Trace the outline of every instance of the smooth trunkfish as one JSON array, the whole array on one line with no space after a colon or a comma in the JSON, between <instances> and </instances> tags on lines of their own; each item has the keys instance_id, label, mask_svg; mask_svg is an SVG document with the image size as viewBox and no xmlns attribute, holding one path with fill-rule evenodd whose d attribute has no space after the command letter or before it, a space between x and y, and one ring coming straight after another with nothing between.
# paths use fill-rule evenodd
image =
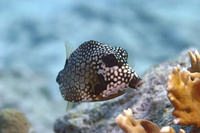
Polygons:
<instances>
[{"instance_id":1,"label":"smooth trunkfish","mask_svg":"<svg viewBox=\"0 0 200 133\"><path fill-rule=\"evenodd\" d=\"M96 41L91 40L86 42L85 42L79 46L76 50L71 53L69 57L67 57L66 62L64 68L59 73L56 79L57 83L59 84L59 88L62 96L66 101L73 102L82 102L103 101L108 100L119 96L125 93L130 88L138 89L143 84L142 80L136 73L129 65L127 61L128 57L127 51L120 47L113 47L100 43ZM70 48L65 47L67 52L68 52Z\"/></svg>"}]
</instances>

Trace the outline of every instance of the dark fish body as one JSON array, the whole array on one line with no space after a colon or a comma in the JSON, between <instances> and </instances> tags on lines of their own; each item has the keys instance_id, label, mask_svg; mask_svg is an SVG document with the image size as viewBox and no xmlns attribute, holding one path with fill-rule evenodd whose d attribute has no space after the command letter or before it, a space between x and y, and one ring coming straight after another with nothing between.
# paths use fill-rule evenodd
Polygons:
<instances>
[{"instance_id":1,"label":"dark fish body","mask_svg":"<svg viewBox=\"0 0 200 133\"><path fill-rule=\"evenodd\" d=\"M142 81L127 63L128 53L123 48L119 47L113 47L91 40L80 45L70 56L66 61L64 69L60 71L58 75L56 80L59 85L60 92L65 100L72 102L81 102L98 101L102 101L111 99L121 95L125 93L129 88L133 88L137 89L142 83Z\"/></svg>"}]
</instances>

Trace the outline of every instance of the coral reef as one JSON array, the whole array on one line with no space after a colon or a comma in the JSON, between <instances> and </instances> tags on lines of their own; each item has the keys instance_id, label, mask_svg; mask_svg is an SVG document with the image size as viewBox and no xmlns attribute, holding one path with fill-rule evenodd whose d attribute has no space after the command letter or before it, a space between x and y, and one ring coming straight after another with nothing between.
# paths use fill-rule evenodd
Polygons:
<instances>
[{"instance_id":1,"label":"coral reef","mask_svg":"<svg viewBox=\"0 0 200 133\"><path fill-rule=\"evenodd\" d=\"M24 114L16 110L12 109L5 109L0 112L0 133L34 133L34 132L31 125Z\"/></svg>"},{"instance_id":2,"label":"coral reef","mask_svg":"<svg viewBox=\"0 0 200 133\"><path fill-rule=\"evenodd\" d=\"M145 82L142 86L141 91L136 91L132 90L124 95L114 99L105 102L85 103L81 103L74 108L67 112L65 116L57 119L54 125L54 129L55 133L77 132L82 133L90 132L101 133L111 132L124 133L115 122L115 117L125 108L131 108L135 117L137 118L151 120L156 120L157 117L161 118L156 122L162 125L171 122L167 119L164 119L163 114L164 114L163 110L166 106L170 107L170 103L167 98L165 90L167 78L166 77L168 73L167 69L162 65L158 65L146 73L143 77ZM172 114L167 112L167 117L172 117Z\"/></svg>"},{"instance_id":3,"label":"coral reef","mask_svg":"<svg viewBox=\"0 0 200 133\"><path fill-rule=\"evenodd\" d=\"M168 126L163 127L161 130L160 130L158 126L151 122L146 120L137 120L133 119L132 115L132 111L129 107L129 109L123 111L124 115L125 116L121 115L121 114L116 117L115 122L119 125L121 129L123 129L124 132L129 133L175 133L174 129L172 127ZM179 133L185 133L185 132L182 128L181 130L180 128Z\"/></svg>"},{"instance_id":4,"label":"coral reef","mask_svg":"<svg viewBox=\"0 0 200 133\"><path fill-rule=\"evenodd\" d=\"M169 71L171 71L176 64L180 64L180 69L189 67L190 65L187 51L183 51L178 58L158 64L147 71L142 77L144 83L140 91L131 91L122 96L105 102L85 103L78 104L74 108L67 112L65 116L58 118L54 124L54 133L64 133L68 132L79 133L85 133L89 132L94 133L108 133L106 132L113 133L111 132L118 133L124 133L119 126L115 123L115 119L125 108L129 108L133 111L133 115L134 119L141 119L150 121L154 123L159 127L163 127L167 125L172 127L177 133L181 127L186 132L190 132L193 130L193 126L188 126L174 125L172 122L173 117L172 112L174 108L167 97L166 85L167 81L167 76L169 75Z\"/></svg>"},{"instance_id":5,"label":"coral reef","mask_svg":"<svg viewBox=\"0 0 200 133\"><path fill-rule=\"evenodd\" d=\"M135 64L134 69L140 75L156 63L173 58L183 50L189 47L199 47L200 39L200 23L199 10L200 0L185 0L181 1L169 0L98 0L87 0L88 2L81 0L60 0L56 1L38 0L0 0L0 94L0 110L7 108L15 108L23 111L29 119L37 132L53 133L52 128L53 124L57 118L70 114L65 112L66 103L61 96L55 78L58 72L61 68L65 59L64 41L69 40L75 47L83 41L90 39L94 39L115 46L122 46L127 49L132 61L133 58ZM139 99L138 93L130 93L135 95L130 99L123 100L122 108L113 111L115 117L126 108L133 108L141 120L145 116L147 106L152 111L156 105L156 100L152 102L155 106L151 108L148 103L151 103L144 100L143 109L138 101L132 99ZM156 92L151 96L159 97L163 95L157 93L162 93L166 79L157 79L162 75L153 70L148 74L152 78L144 85L151 84L146 91L143 87L144 94L148 89L154 91L154 82L156 87L162 91ZM166 67L161 68L165 76L169 75L167 71L173 69L166 64ZM162 109L165 105L157 105ZM143 110L140 114L138 109ZM132 105L128 107L129 101ZM164 117L173 117L170 115ZM89 113L91 109L87 109ZM148 118L153 119L153 116ZM102 111L97 110L98 113ZM164 123L158 122L162 125Z\"/></svg>"},{"instance_id":6,"label":"coral reef","mask_svg":"<svg viewBox=\"0 0 200 133\"><path fill-rule=\"evenodd\" d=\"M188 72L185 68L184 70L180 72L180 66L178 65L179 66L173 68L173 71L168 77L167 85L168 97L171 102L175 108L172 114L178 118L173 119L173 123L175 124L184 125L195 125L196 127L200 127L200 78L200 72L199 74L200 68L200 58L199 54L196 50L194 55L189 50L189 53L191 61L191 67L188 68Z\"/></svg>"}]
</instances>

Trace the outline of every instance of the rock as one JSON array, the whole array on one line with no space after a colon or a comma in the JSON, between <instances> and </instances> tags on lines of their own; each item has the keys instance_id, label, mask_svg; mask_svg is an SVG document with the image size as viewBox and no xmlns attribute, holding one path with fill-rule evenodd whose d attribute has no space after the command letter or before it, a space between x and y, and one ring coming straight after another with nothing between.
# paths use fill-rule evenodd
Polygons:
<instances>
[{"instance_id":1,"label":"rock","mask_svg":"<svg viewBox=\"0 0 200 133\"><path fill-rule=\"evenodd\" d=\"M31 125L24 114L14 109L5 109L0 112L0 133L34 133L34 132Z\"/></svg>"},{"instance_id":2,"label":"rock","mask_svg":"<svg viewBox=\"0 0 200 133\"><path fill-rule=\"evenodd\" d=\"M131 108L133 112L133 118L140 119L149 120L154 123L158 125L160 128L164 126L170 126L174 128L177 133L180 128L185 130L186 132L191 131L193 126L188 127L184 126L174 125L172 123L173 116L172 115L173 107L167 97L166 85L167 79L169 72L173 70L173 67L179 64L182 68L185 67L189 67L190 65L188 53L187 51L183 51L177 59L167 61L156 65L147 71L143 76L144 83L140 91L132 90L120 97L107 101L103 102L89 103L82 103L78 105L74 108L67 112L67 114L61 118L57 119L54 125L54 129L55 133L66 133L71 132L76 133L74 132L81 133L91 132L100 133L113 132L122 133L123 131L119 128L115 122L115 118L118 114L122 113L123 109Z\"/></svg>"}]
</instances>

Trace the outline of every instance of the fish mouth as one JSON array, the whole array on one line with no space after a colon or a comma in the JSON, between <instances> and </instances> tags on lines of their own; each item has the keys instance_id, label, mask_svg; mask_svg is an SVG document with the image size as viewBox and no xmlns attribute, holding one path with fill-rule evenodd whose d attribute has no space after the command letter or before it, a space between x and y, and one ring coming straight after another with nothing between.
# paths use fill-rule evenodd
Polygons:
<instances>
[{"instance_id":1,"label":"fish mouth","mask_svg":"<svg viewBox=\"0 0 200 133\"><path fill-rule=\"evenodd\" d=\"M133 77L129 83L129 87L132 88L137 89L135 90L140 90L141 87L143 83L143 80L142 79L138 77L134 77L134 79Z\"/></svg>"}]
</instances>

